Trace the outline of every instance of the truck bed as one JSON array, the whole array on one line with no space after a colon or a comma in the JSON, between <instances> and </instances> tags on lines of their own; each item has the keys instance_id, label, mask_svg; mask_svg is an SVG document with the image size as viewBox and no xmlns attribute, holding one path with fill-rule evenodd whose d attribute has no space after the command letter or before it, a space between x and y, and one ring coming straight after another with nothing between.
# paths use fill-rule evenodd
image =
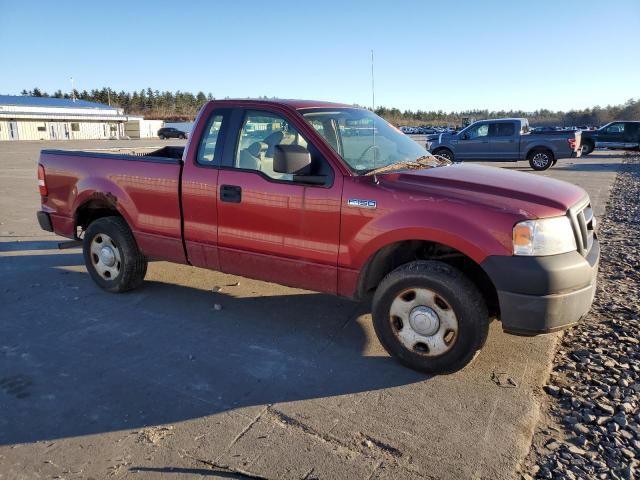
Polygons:
<instances>
[{"instance_id":1,"label":"truck bed","mask_svg":"<svg viewBox=\"0 0 640 480\"><path fill-rule=\"evenodd\" d=\"M115 207L130 225L140 249L150 258L159 257L178 262L185 262L181 236L181 222L179 189L182 164L181 160L183 148L168 146L151 152L130 154L83 151L42 150L39 163L44 167L48 189L47 203L55 230L69 238L76 238L74 211L80 216L84 205Z\"/></svg>"}]
</instances>

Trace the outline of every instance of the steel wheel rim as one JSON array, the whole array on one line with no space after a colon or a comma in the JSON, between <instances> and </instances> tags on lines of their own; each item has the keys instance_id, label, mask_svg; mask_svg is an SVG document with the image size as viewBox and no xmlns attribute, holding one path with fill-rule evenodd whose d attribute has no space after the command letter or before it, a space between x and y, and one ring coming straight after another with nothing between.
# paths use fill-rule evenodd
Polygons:
<instances>
[{"instance_id":1,"label":"steel wheel rim","mask_svg":"<svg viewBox=\"0 0 640 480\"><path fill-rule=\"evenodd\" d=\"M541 168L548 164L549 159L548 155L544 153L536 153L533 158L533 162L535 166Z\"/></svg>"},{"instance_id":2,"label":"steel wheel rim","mask_svg":"<svg viewBox=\"0 0 640 480\"><path fill-rule=\"evenodd\" d=\"M458 321L455 312L451 306L442 296L427 288L412 288L405 290L398 294L391 304L389 318L392 330L402 345L411 352L428 357L436 357L448 352L456 342L458 335Z\"/></svg>"},{"instance_id":3,"label":"steel wheel rim","mask_svg":"<svg viewBox=\"0 0 640 480\"><path fill-rule=\"evenodd\" d=\"M105 280L113 280L119 275L122 265L120 250L110 236L103 233L98 233L92 240L90 248L90 254L92 265L99 276Z\"/></svg>"}]
</instances>

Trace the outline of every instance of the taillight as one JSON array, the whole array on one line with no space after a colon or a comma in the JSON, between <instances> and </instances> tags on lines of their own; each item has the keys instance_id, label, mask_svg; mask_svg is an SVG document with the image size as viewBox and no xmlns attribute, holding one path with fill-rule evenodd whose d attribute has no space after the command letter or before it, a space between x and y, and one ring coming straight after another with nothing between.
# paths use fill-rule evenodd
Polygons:
<instances>
[{"instance_id":1,"label":"taillight","mask_svg":"<svg viewBox=\"0 0 640 480\"><path fill-rule=\"evenodd\" d=\"M37 175L38 177L38 182L40 194L43 197L48 195L48 190L46 185L45 172L44 168L42 165L38 165Z\"/></svg>"},{"instance_id":2,"label":"taillight","mask_svg":"<svg viewBox=\"0 0 640 480\"><path fill-rule=\"evenodd\" d=\"M572 150L575 150L576 144L576 139L574 138L568 138L567 140Z\"/></svg>"}]
</instances>

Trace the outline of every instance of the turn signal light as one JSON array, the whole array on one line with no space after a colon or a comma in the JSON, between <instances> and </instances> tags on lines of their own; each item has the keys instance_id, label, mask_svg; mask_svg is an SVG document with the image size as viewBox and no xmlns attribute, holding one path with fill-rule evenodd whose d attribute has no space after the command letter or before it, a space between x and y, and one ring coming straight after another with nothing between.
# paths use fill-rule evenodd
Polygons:
<instances>
[{"instance_id":1,"label":"turn signal light","mask_svg":"<svg viewBox=\"0 0 640 480\"><path fill-rule=\"evenodd\" d=\"M533 238L533 229L529 222L523 222L515 226L513 230L513 243L514 247L526 247L532 242Z\"/></svg>"},{"instance_id":2,"label":"turn signal light","mask_svg":"<svg viewBox=\"0 0 640 480\"><path fill-rule=\"evenodd\" d=\"M43 197L48 195L48 190L46 184L44 167L42 165L38 165L37 175L38 177L38 182L40 194Z\"/></svg>"}]
</instances>

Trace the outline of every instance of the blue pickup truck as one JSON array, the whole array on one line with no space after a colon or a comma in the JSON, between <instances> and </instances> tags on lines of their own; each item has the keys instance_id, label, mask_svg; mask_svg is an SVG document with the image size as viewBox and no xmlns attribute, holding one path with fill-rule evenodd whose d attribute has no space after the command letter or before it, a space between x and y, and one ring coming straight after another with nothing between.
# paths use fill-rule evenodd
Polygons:
<instances>
[{"instance_id":1,"label":"blue pickup truck","mask_svg":"<svg viewBox=\"0 0 640 480\"><path fill-rule=\"evenodd\" d=\"M531 167L535 170L545 170L556 163L558 159L576 157L581 155L581 131L573 131L546 133L531 133L527 118L506 118L477 121L456 133L446 133L428 136L427 147L432 153L456 162L465 161L509 161L528 160Z\"/></svg>"}]
</instances>

